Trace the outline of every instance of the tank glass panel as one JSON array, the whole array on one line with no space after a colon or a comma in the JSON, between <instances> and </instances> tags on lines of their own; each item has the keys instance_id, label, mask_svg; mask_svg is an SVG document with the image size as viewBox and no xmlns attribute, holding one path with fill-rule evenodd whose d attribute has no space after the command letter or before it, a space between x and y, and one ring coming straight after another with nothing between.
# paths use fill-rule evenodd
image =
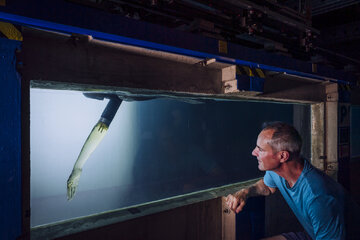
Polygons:
<instances>
[{"instance_id":1,"label":"tank glass panel","mask_svg":"<svg viewBox=\"0 0 360 240\"><path fill-rule=\"evenodd\" d=\"M293 123L295 105L274 103L235 101L172 99L163 98L147 99L137 99L133 101L122 101L105 135L84 163L73 199L68 200L67 191L67 182L76 161L91 131L98 121L109 101L108 99L101 100L87 97L78 91L35 89L31 88L31 112L31 227L93 214L162 199L183 194L261 177L265 173L258 171L256 158L251 155L259 132L264 121L281 121Z\"/></svg>"}]
</instances>

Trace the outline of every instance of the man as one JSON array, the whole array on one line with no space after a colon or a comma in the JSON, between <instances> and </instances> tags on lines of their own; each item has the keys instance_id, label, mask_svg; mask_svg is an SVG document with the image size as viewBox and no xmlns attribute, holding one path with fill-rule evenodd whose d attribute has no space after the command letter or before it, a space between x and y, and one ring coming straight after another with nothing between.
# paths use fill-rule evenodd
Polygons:
<instances>
[{"instance_id":1,"label":"man","mask_svg":"<svg viewBox=\"0 0 360 240\"><path fill-rule=\"evenodd\" d=\"M264 128L258 136L256 147L251 154L257 158L259 170L266 171L264 178L248 188L242 189L234 194L227 197L227 205L234 212L239 213L243 208L248 198L255 196L267 196L274 193L278 189L302 225L306 232L293 233L285 233L268 239L290 240L301 239L345 239L344 201L345 193L341 186L324 173L314 167L306 160L300 156L302 141L300 136L294 127L285 123L277 122L270 124Z\"/></svg>"}]
</instances>

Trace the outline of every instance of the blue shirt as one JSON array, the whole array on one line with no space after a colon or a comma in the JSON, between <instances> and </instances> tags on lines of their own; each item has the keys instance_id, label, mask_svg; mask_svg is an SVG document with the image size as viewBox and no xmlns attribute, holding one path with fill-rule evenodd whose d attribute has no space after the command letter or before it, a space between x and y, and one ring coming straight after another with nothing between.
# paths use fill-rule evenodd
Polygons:
<instances>
[{"instance_id":1,"label":"blue shirt","mask_svg":"<svg viewBox=\"0 0 360 240\"><path fill-rule=\"evenodd\" d=\"M321 171L312 166L306 159L304 162L304 168L300 176L292 188L289 187L285 179L281 177L272 171L266 171L264 178L265 185L274 188L278 188L286 201L306 231L312 238L317 240L322 239L330 240L331 239L345 239L345 224L344 215L345 193L341 186L331 178Z\"/></svg>"}]
</instances>

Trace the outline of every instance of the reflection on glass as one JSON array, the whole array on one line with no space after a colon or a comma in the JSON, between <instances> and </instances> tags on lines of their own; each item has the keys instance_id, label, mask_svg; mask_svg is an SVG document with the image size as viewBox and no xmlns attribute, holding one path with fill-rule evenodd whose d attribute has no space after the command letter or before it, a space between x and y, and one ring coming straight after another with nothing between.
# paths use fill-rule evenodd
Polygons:
<instances>
[{"instance_id":1,"label":"reflection on glass","mask_svg":"<svg viewBox=\"0 0 360 240\"><path fill-rule=\"evenodd\" d=\"M144 101L123 101L104 138L89 157L83 168L76 195L72 201L67 201L67 180L81 149L91 130L98 120L108 102L87 98L80 92L68 91L31 89L31 210L31 226L35 226L92 214L156 200L204 189L247 180L262 176L251 154L260 128L264 121L282 121L293 123L293 105L270 103L208 100L202 104L191 104L192 101L181 101L166 99L155 99Z\"/></svg>"}]
</instances>

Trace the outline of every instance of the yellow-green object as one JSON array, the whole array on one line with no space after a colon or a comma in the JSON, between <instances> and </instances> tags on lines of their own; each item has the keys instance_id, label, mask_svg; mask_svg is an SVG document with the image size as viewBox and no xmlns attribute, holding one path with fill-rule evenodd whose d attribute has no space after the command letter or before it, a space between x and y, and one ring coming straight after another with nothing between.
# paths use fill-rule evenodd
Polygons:
<instances>
[{"instance_id":1,"label":"yellow-green object","mask_svg":"<svg viewBox=\"0 0 360 240\"><path fill-rule=\"evenodd\" d=\"M120 99L115 95L111 95L107 96L95 94L95 95L87 93L89 94L84 95L91 98L99 99L103 100L105 97L109 98L109 101L101 116L99 121L94 127L86 140L76 161L73 168L72 172L69 177L67 183L67 195L69 201L74 197L79 181L82 171L83 166L92 153L103 139L116 113L122 102L122 99Z\"/></svg>"},{"instance_id":2,"label":"yellow-green object","mask_svg":"<svg viewBox=\"0 0 360 240\"><path fill-rule=\"evenodd\" d=\"M67 196L68 200L70 200L74 197L79 181L82 171L82 169L85 163L92 153L96 148L102 140L106 134L108 127L105 123L99 121L94 127L86 140L76 161L73 168L72 173L71 173L67 182Z\"/></svg>"},{"instance_id":3,"label":"yellow-green object","mask_svg":"<svg viewBox=\"0 0 360 240\"><path fill-rule=\"evenodd\" d=\"M20 41L23 41L23 37L21 33L13 24L5 22L0 22L0 32L4 35L9 39Z\"/></svg>"}]
</instances>

